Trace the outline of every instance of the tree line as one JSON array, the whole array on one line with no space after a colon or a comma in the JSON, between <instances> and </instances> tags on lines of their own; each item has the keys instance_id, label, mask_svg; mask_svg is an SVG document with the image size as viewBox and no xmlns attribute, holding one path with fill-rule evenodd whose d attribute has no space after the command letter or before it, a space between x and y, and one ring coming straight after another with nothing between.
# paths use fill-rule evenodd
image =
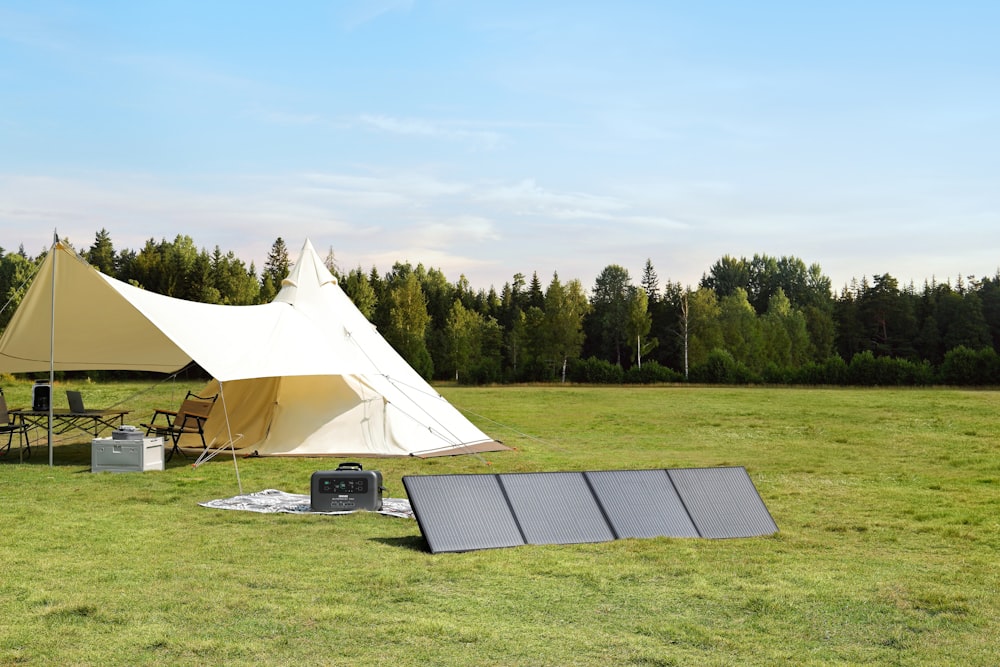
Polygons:
<instances>
[{"instance_id":1,"label":"tree line","mask_svg":"<svg viewBox=\"0 0 1000 667\"><path fill-rule=\"evenodd\" d=\"M383 273L376 268L341 270L331 249L324 261L347 294L396 350L425 378L472 383L572 381L606 383L694 382L894 385L959 384L1000 384L1000 270L993 277L970 277L901 286L889 273L856 279L836 291L819 266L794 257L722 257L705 272L696 287L661 279L649 258L636 282L625 268L612 264L603 269L589 290L578 279L562 280L555 271L545 285L536 271L530 278L518 272L500 288L474 289L463 275L453 283L438 269L398 262ZM269 302L277 293L291 263L282 237L276 239L261 270L216 246L212 252L198 248L189 236L177 236L173 241L149 239L140 250L115 250L109 233L103 228L80 256L107 275L168 296L209 303L243 305ZM0 251L0 288L7 304L0 316L0 328L6 326L44 252L32 258L22 248L15 252Z\"/></svg>"}]
</instances>

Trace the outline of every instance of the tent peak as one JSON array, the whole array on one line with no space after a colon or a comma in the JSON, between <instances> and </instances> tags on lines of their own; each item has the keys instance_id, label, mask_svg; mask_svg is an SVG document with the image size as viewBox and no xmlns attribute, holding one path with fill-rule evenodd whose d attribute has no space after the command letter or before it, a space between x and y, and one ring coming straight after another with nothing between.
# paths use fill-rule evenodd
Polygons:
<instances>
[{"instance_id":1,"label":"tent peak","mask_svg":"<svg viewBox=\"0 0 1000 667\"><path fill-rule=\"evenodd\" d=\"M289 289L308 287L321 287L327 284L338 285L338 280L325 265L312 245L310 239L306 239L298 259L291 268L287 277L282 280L282 289L274 300L288 300L282 298L282 293Z\"/></svg>"}]
</instances>

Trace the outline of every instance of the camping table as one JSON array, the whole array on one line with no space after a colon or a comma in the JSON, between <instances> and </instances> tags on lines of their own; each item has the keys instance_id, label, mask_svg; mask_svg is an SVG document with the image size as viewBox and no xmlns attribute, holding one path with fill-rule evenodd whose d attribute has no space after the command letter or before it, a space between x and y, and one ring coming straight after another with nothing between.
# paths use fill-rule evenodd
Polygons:
<instances>
[{"instance_id":1,"label":"camping table","mask_svg":"<svg viewBox=\"0 0 1000 667\"><path fill-rule=\"evenodd\" d=\"M53 424L53 433L62 434L74 429L83 430L97 437L103 428L109 428L113 429L124 424L124 417L131 411L114 409L98 410L87 410L83 412L74 412L64 409L57 409L52 412ZM49 411L40 411L24 409L10 410L10 415L18 419L29 428L48 428Z\"/></svg>"}]
</instances>

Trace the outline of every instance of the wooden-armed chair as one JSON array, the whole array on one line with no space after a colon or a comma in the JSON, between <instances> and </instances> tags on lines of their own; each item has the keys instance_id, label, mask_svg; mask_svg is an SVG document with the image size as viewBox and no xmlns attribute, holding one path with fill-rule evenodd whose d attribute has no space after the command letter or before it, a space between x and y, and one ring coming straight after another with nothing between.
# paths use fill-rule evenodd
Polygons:
<instances>
[{"instance_id":1,"label":"wooden-armed chair","mask_svg":"<svg viewBox=\"0 0 1000 667\"><path fill-rule=\"evenodd\" d=\"M6 457L10 450L14 434L17 433L19 438L19 446L22 460L29 458L31 453L30 444L30 440L28 436L28 425L22 420L13 420L10 414L2 388L0 388L0 437L3 433L8 435L8 441L6 445L0 446L0 458Z\"/></svg>"},{"instance_id":2,"label":"wooden-armed chair","mask_svg":"<svg viewBox=\"0 0 1000 667\"><path fill-rule=\"evenodd\" d=\"M178 410L156 409L149 423L140 424L147 429L146 435L153 435L171 439L172 447L165 455L165 460L169 462L174 452L179 452L184 455L179 446L180 436L187 434L195 434L200 437L203 449L207 449L207 445L204 435L204 425L210 414L218 395L207 397L199 396L189 391Z\"/></svg>"}]
</instances>

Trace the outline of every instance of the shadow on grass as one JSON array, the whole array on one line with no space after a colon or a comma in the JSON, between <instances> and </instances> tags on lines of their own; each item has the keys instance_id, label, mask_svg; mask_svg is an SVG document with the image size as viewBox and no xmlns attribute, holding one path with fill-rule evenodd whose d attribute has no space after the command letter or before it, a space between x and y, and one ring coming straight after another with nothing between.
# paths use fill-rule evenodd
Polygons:
<instances>
[{"instance_id":1,"label":"shadow on grass","mask_svg":"<svg viewBox=\"0 0 1000 667\"><path fill-rule=\"evenodd\" d=\"M406 536L404 537L383 537L371 538L371 541L381 543L388 546L403 548L423 553L429 553L429 549L423 536Z\"/></svg>"},{"instance_id":2,"label":"shadow on grass","mask_svg":"<svg viewBox=\"0 0 1000 667\"><path fill-rule=\"evenodd\" d=\"M90 444L82 445L57 445L53 446L52 463L56 466L78 466L83 465L90 466ZM8 463L41 466L42 465L49 466L49 457L48 444L32 444L29 454L26 449L20 457L16 446L12 446L8 452L0 458L0 463Z\"/></svg>"},{"instance_id":3,"label":"shadow on grass","mask_svg":"<svg viewBox=\"0 0 1000 667\"><path fill-rule=\"evenodd\" d=\"M52 465L56 467L82 467L87 469L80 471L90 473L92 462L92 444L88 442L71 444L56 444L52 451ZM7 464L38 466L49 466L49 456L48 445L43 443L39 445L33 444L30 448L30 454L25 453L23 457L19 455L17 447L13 445L4 455L0 456L0 466ZM175 455L171 461L165 463L165 468L190 466L196 458Z\"/></svg>"}]
</instances>

